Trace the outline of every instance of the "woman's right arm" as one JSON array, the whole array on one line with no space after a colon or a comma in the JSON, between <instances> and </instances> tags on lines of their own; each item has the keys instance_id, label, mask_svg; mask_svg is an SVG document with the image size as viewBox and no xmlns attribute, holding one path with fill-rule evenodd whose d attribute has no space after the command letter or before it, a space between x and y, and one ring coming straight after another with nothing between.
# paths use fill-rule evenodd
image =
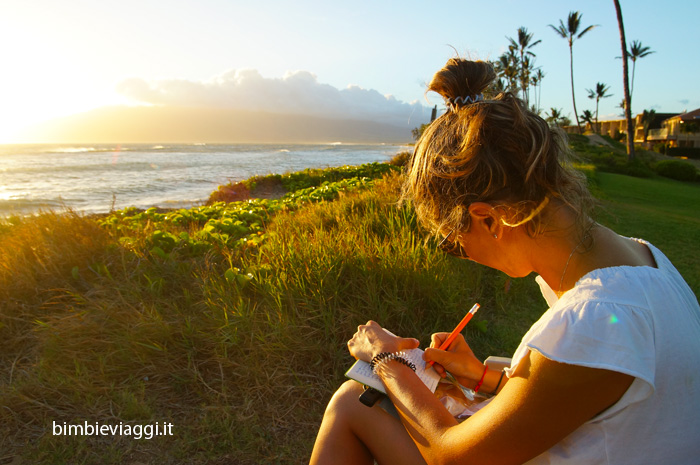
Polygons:
<instances>
[{"instance_id":1,"label":"woman's right arm","mask_svg":"<svg viewBox=\"0 0 700 465\"><path fill-rule=\"evenodd\" d=\"M547 450L587 421L619 400L632 382L632 377L616 372L554 362L535 352L530 352L519 363L509 382L489 404L459 425L426 388L419 389L420 380L406 367L398 363L386 364L381 376L405 426L428 464L484 463L493 464L521 464Z\"/></svg>"}]
</instances>

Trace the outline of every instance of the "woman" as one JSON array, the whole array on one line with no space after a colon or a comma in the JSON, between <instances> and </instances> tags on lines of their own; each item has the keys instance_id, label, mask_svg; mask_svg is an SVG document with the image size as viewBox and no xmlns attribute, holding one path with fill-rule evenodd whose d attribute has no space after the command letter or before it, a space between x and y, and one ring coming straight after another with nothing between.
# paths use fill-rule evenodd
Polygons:
<instances>
[{"instance_id":1,"label":"woman","mask_svg":"<svg viewBox=\"0 0 700 465\"><path fill-rule=\"evenodd\" d=\"M700 450L700 309L696 297L666 257L650 243L621 236L589 219L590 197L581 178L567 165L564 139L509 92L486 101L482 95L495 76L488 63L451 59L434 77L428 88L444 96L449 110L429 127L417 144L408 172L404 196L411 199L421 222L444 239L442 246L450 253L498 269L515 278L535 272L550 307L524 337L506 373L486 369L461 337L446 351L426 349L424 359L435 361L441 374L446 369L465 386L496 394L485 407L460 424L422 383L396 352L418 346L415 339L393 337L372 321L360 327L348 344L352 356L373 363L400 417L400 422L376 405L367 409L356 400L363 388L354 381L347 381L332 398L323 420L310 462L314 463L446 464L451 463L502 464L541 463L594 464L697 463ZM433 335L433 347L439 346L445 334Z\"/></svg>"}]
</instances>

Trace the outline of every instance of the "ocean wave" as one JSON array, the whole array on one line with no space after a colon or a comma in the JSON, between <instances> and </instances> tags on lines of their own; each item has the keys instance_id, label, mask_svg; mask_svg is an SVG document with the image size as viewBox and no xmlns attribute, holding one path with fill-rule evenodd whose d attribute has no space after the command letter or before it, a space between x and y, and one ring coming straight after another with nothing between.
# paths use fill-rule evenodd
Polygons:
<instances>
[{"instance_id":1,"label":"ocean wave","mask_svg":"<svg viewBox=\"0 0 700 465\"><path fill-rule=\"evenodd\" d=\"M66 173L75 173L79 176L86 173L93 172L103 172L107 173L117 171L132 171L140 173L146 170L153 170L157 168L151 163L142 161L132 162L125 162L120 160L115 162L107 161L103 163L81 164L73 164L57 165L47 164L36 166L21 166L5 168L3 173L14 175L41 173L46 173L49 177ZM157 165L161 170L165 166Z\"/></svg>"},{"instance_id":2,"label":"ocean wave","mask_svg":"<svg viewBox=\"0 0 700 465\"><path fill-rule=\"evenodd\" d=\"M37 198L32 199L24 198L20 198L16 199L0 199L0 216L9 216L15 214L23 214L27 212L31 212L51 210L67 210L68 208L65 202L59 199Z\"/></svg>"}]
</instances>

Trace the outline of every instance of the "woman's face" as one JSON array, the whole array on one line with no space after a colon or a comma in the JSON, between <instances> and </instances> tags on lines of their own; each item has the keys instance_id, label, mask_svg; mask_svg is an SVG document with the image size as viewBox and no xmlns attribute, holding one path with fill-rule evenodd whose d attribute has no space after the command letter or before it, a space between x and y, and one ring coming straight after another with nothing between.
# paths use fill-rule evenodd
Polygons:
<instances>
[{"instance_id":1,"label":"woman's face","mask_svg":"<svg viewBox=\"0 0 700 465\"><path fill-rule=\"evenodd\" d=\"M466 232L461 232L456 236L464 253L462 258L468 259L478 263L501 271L512 277L523 277L528 275L532 270L526 257L526 250L518 246L519 240L520 228L500 228L499 232L494 233L491 228L480 227L478 222Z\"/></svg>"}]
</instances>

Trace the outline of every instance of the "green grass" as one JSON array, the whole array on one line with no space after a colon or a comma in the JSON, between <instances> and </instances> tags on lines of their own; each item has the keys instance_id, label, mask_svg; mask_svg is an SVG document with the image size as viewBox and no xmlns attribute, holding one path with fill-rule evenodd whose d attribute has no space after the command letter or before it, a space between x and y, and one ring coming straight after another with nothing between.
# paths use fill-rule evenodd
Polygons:
<instances>
[{"instance_id":1,"label":"green grass","mask_svg":"<svg viewBox=\"0 0 700 465\"><path fill-rule=\"evenodd\" d=\"M621 234L646 239L661 249L671 260L697 295L700 295L700 271L698 254L700 238L700 183L685 183L662 178L652 179L644 179L608 173L597 173L598 190L602 193L600 219L605 224Z\"/></svg>"},{"instance_id":2,"label":"green grass","mask_svg":"<svg viewBox=\"0 0 700 465\"><path fill-rule=\"evenodd\" d=\"M0 223L0 463L20 456L26 463L186 463L289 464L306 463L325 406L352 361L344 345L359 325L372 318L399 334L417 337L427 346L431 332L452 328L474 301L483 307L466 331L477 356L509 355L545 307L533 279L511 280L499 272L441 254L418 227L412 210L395 206L401 177L394 172L379 180L340 180L293 193L284 199L223 204L171 212L125 210L102 218L52 213ZM603 205L602 221L622 233L651 240L671 258L698 293L697 242L699 189L697 185L600 173L588 166L586 172ZM143 424L170 421L176 436L137 440L123 437L67 437L51 435L51 421Z\"/></svg>"}]
</instances>

